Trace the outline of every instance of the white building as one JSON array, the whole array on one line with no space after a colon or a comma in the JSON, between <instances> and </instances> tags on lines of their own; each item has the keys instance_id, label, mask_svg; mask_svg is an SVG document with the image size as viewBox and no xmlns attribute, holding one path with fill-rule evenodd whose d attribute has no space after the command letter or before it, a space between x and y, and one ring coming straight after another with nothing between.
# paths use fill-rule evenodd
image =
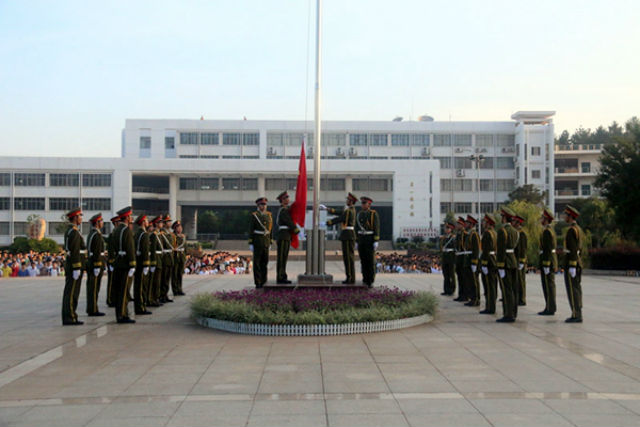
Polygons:
<instances>
[{"instance_id":1,"label":"white building","mask_svg":"<svg viewBox=\"0 0 640 427\"><path fill-rule=\"evenodd\" d=\"M602 144L559 144L555 146L555 212L562 212L565 206L575 199L580 198L586 198L600 195L599 189L594 185L598 175L600 167L600 163L599 159L602 152Z\"/></svg>"},{"instance_id":2,"label":"white building","mask_svg":"<svg viewBox=\"0 0 640 427\"><path fill-rule=\"evenodd\" d=\"M49 236L61 241L61 216L74 205L83 204L86 219L99 210L107 218L123 206L132 204L135 211L151 213L169 212L173 218L182 218L189 238L197 238L197 214L208 209L252 209L257 196L265 195L272 201L284 189L294 192L301 143L307 140L307 158L313 159L313 122L296 121L127 120L122 135L122 158L46 158L0 157L0 244L8 244L16 235L24 235L28 215L37 214L47 220ZM347 192L371 196L382 219L382 239L409 237L416 234L435 235L447 211L462 215L494 211L516 186L532 183L550 192L549 204L553 205L553 112L516 112L511 121L497 122L324 122L323 127L321 200L327 205L342 206ZM244 239L239 230L220 230L224 237ZM310 178L313 162L309 159L307 166Z\"/></svg>"}]
</instances>

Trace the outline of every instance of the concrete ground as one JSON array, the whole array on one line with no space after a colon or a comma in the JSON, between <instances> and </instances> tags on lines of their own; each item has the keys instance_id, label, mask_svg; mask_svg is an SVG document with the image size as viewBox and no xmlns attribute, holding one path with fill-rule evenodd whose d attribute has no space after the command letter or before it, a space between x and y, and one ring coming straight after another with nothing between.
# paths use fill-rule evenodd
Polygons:
<instances>
[{"instance_id":1,"label":"concrete ground","mask_svg":"<svg viewBox=\"0 0 640 427\"><path fill-rule=\"evenodd\" d=\"M640 426L640 278L584 276L584 324L564 324L569 312L564 286L558 275L558 314L552 318L535 315L543 306L538 276L529 275L527 302L515 324L495 324L495 316L479 316L476 310L442 297L440 314L433 323L394 332L336 337L257 337L233 335L196 326L189 318L189 297L183 297L128 326L115 324L112 310L103 318L86 318L83 289L78 310L83 327L61 327L60 306L63 279L0 279L0 426L137 426L490 426ZM223 289L239 289L252 284L250 276L185 277L187 294ZM441 275L379 275L375 284L441 291ZM328 262L328 270L342 281L340 262ZM289 266L294 274L302 269L301 261Z\"/></svg>"}]
</instances>

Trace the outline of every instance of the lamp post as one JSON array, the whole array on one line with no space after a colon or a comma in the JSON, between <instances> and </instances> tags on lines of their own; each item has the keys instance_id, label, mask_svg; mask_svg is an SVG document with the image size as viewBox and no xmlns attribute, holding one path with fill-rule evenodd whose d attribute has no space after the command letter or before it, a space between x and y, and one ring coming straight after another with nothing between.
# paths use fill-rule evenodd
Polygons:
<instances>
[{"instance_id":1,"label":"lamp post","mask_svg":"<svg viewBox=\"0 0 640 427\"><path fill-rule=\"evenodd\" d=\"M479 170L481 163L485 160L485 156L481 154L473 154L469 156L470 160L475 163L477 188L478 199L477 204L477 215L478 225L477 223L478 228L478 232L480 232L480 226L481 222L480 215L480 184L479 186L480 179L479 174Z\"/></svg>"}]
</instances>

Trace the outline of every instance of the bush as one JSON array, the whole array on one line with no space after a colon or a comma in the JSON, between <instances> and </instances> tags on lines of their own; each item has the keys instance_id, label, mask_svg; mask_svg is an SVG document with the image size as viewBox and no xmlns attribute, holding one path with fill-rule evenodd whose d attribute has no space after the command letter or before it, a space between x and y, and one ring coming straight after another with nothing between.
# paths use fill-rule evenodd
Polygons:
<instances>
[{"instance_id":1,"label":"bush","mask_svg":"<svg viewBox=\"0 0 640 427\"><path fill-rule=\"evenodd\" d=\"M12 245L10 245L9 250L14 253L20 252L23 253L31 251L40 252L46 252L57 253L61 250L61 246L53 240L49 238L44 238L40 240L32 239L25 237L16 237Z\"/></svg>"},{"instance_id":2,"label":"bush","mask_svg":"<svg viewBox=\"0 0 640 427\"><path fill-rule=\"evenodd\" d=\"M591 268L595 269L610 270L636 270L640 269L640 247L629 245L621 245L611 247L594 249L590 251Z\"/></svg>"}]
</instances>

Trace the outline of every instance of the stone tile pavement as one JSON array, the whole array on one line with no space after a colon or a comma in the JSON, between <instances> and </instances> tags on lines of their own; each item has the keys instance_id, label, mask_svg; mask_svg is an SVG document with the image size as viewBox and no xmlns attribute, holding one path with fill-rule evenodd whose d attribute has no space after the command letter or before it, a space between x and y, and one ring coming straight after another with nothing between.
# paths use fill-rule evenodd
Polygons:
<instances>
[{"instance_id":1,"label":"stone tile pavement","mask_svg":"<svg viewBox=\"0 0 640 427\"><path fill-rule=\"evenodd\" d=\"M480 316L476 310L442 297L440 313L433 323L403 330L376 334L332 337L254 337L234 335L198 327L189 318L188 295L160 308L134 325L116 325L111 309L104 318L86 318L83 289L78 312L85 325L78 327L60 327L61 279L0 279L0 426L192 426L640 426L640 278L590 276L583 278L585 323L569 325L562 321L570 314L562 282L558 275L558 314L552 318L535 315L544 306L538 276L528 275L528 306L521 308L518 322L508 325L494 323L494 316ZM249 276L185 277L187 295L221 289L239 289L252 284ZM375 284L441 291L441 275L379 275ZM341 262L328 262L328 270L341 281ZM289 269L294 275L304 267L295 261Z\"/></svg>"}]
</instances>

